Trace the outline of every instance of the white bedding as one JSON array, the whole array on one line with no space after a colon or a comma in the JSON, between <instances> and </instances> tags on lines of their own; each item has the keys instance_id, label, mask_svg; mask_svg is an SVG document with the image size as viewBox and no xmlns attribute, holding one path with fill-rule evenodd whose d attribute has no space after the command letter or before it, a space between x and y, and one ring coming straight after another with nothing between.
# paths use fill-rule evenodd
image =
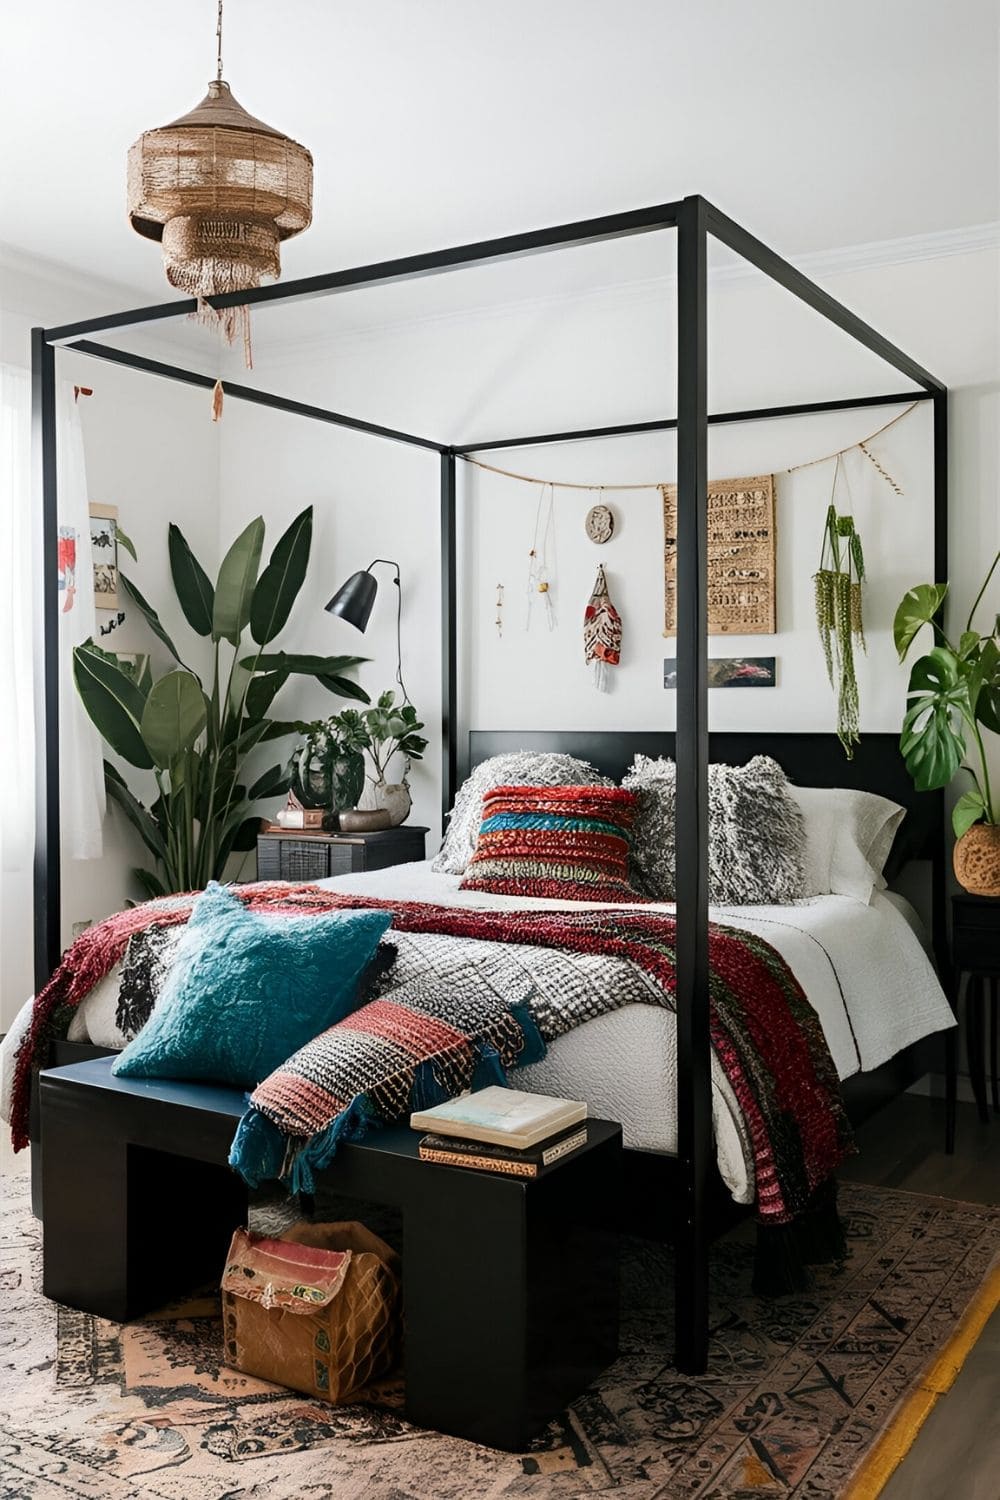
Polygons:
<instances>
[{"instance_id":1,"label":"white bedding","mask_svg":"<svg viewBox=\"0 0 1000 1500\"><path fill-rule=\"evenodd\" d=\"M925 951L918 917L901 897L876 892L869 906L847 897L831 895L779 907L711 908L712 919L757 933L782 954L817 1011L840 1078L877 1067L913 1042L953 1024L953 1015ZM586 1100L593 1115L621 1122L626 1146L650 1150L676 1150L675 1017L658 1005L630 1004L554 1039L544 1060L518 1073L518 1085L530 1090ZM368 873L340 876L320 883L335 890L387 898L484 909L578 909L583 904L460 891L460 877L437 872L423 862ZM720 1067L713 1065L715 1127L721 1173L738 1201L752 1201L754 1183L741 1136L741 1120ZM74 1018L71 1037L112 1046L118 974L115 970L88 997ZM30 1002L19 1015L0 1050L3 1113L6 1118L13 1055L30 1013Z\"/></svg>"}]
</instances>

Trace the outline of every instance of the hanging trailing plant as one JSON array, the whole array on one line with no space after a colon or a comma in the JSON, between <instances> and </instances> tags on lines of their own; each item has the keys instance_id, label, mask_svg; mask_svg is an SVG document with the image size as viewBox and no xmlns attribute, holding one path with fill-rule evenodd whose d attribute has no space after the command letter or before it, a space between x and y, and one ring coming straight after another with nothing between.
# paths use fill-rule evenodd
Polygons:
<instances>
[{"instance_id":1,"label":"hanging trailing plant","mask_svg":"<svg viewBox=\"0 0 1000 1500\"><path fill-rule=\"evenodd\" d=\"M865 573L863 547L852 515L839 515L832 501L826 515L819 568L814 577L816 612L828 677L838 699L837 733L848 759L853 759L853 746L859 742L859 695L854 658L855 646L866 650L863 624L862 589ZM838 455L834 479L834 497L841 463Z\"/></svg>"}]
</instances>

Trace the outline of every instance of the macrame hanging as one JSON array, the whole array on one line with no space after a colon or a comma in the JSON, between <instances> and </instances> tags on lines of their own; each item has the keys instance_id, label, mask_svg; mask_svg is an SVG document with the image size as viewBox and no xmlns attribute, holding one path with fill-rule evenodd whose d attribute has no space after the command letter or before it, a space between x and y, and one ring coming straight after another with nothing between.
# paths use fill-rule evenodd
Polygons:
<instances>
[{"instance_id":1,"label":"macrame hanging","mask_svg":"<svg viewBox=\"0 0 1000 1500\"><path fill-rule=\"evenodd\" d=\"M619 665L622 640L622 624L620 616L611 601L604 566L599 564L596 580L584 615L584 654L587 665L591 667L595 685L599 691L607 691L609 687L608 668Z\"/></svg>"},{"instance_id":2,"label":"macrame hanging","mask_svg":"<svg viewBox=\"0 0 1000 1500\"><path fill-rule=\"evenodd\" d=\"M556 623L556 618L552 587L554 580L554 489L552 484L542 484L539 494L532 545L529 554L526 630L530 632L534 605L537 600L541 600L549 629L554 630Z\"/></svg>"},{"instance_id":3,"label":"macrame hanging","mask_svg":"<svg viewBox=\"0 0 1000 1500\"><path fill-rule=\"evenodd\" d=\"M312 214L312 157L307 149L249 114L234 98L222 76L222 4L219 0L217 19L217 75L204 99L193 110L166 126L145 132L130 150L128 160L128 215L135 232L162 243L165 274L170 285L199 299L198 319L220 326L230 344L242 332L246 361L250 366L249 311L244 305L216 311L205 299L213 295L240 293L277 279L280 274L279 242L308 228Z\"/></svg>"},{"instance_id":4,"label":"macrame hanging","mask_svg":"<svg viewBox=\"0 0 1000 1500\"><path fill-rule=\"evenodd\" d=\"M825 521L819 569L814 576L816 614L828 677L838 699L837 733L848 759L853 759L854 745L860 741L859 723L860 707L854 660L854 647L866 650L862 612L862 585L866 574L861 540L852 514L837 514L836 502L838 480L843 476L851 506L849 486L841 455L836 456L832 494Z\"/></svg>"}]
</instances>

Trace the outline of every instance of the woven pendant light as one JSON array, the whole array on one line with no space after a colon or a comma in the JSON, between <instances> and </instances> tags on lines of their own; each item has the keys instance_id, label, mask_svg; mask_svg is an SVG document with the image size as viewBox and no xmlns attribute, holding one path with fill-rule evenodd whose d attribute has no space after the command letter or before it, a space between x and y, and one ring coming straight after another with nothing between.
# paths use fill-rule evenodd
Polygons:
<instances>
[{"instance_id":1,"label":"woven pendant light","mask_svg":"<svg viewBox=\"0 0 1000 1500\"><path fill-rule=\"evenodd\" d=\"M307 149L249 114L236 100L222 76L222 4L219 0L217 28L217 75L204 99L192 111L167 125L144 133L130 149L128 160L128 215L135 232L162 243L165 274L170 285L198 298L253 289L280 276L280 242L308 228L312 214L312 156ZM231 342L240 326L247 332L246 308L232 308L218 316ZM201 313L215 323L217 314L206 304Z\"/></svg>"}]
</instances>

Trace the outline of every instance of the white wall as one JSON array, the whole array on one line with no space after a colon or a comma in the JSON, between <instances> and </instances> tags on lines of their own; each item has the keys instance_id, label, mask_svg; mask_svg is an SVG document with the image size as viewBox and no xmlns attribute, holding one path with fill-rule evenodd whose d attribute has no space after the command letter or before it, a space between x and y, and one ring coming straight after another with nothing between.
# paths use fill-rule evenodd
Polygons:
<instances>
[{"instance_id":1,"label":"white wall","mask_svg":"<svg viewBox=\"0 0 1000 1500\"><path fill-rule=\"evenodd\" d=\"M323 353L317 335L298 351L262 352L254 378L267 388L448 441L648 418L673 411L671 283L468 312L384 330L367 338L334 338ZM461 616L463 719L465 727L638 729L672 724L673 695L662 688L662 659L672 651L662 637L662 526L656 490L608 496L620 521L615 540L599 549L584 538L583 516L596 495L557 490L557 632L523 631L524 588L537 493L532 487L460 466L465 526ZM404 647L413 698L432 725L437 701L438 641L436 470L433 457L301 421L230 411L225 419L222 495L223 534L227 536L262 505L287 516L307 498L329 496L331 571L314 589L315 603L370 553L399 557L407 586ZM826 279L830 290L952 386L951 576L961 615L998 543L998 431L997 252L979 251L856 271ZM712 429L710 472L719 477L770 470L778 475L778 635L712 639L712 653L777 655L778 687L757 692L713 691L710 710L715 727L834 728L836 714L815 631L811 594L833 466L780 471L865 437L894 412L874 409ZM907 383L791 298L756 278L721 279L712 293L710 403L715 410L904 389ZM866 604L869 655L859 663L863 728L893 731L899 724L907 680L891 646L890 625L896 603L907 586L932 577L930 410L924 404L874 446L905 492L898 498L860 454L851 454L847 470L870 570ZM527 474L599 484L673 480L674 438L662 434L485 455L499 465ZM625 629L623 663L607 696L594 691L582 663L582 614L598 563L604 561ZM364 679L373 688L391 679L391 612L382 595L366 645L379 659ZM420 820L435 823L438 744L413 777ZM301 615L302 640L352 650L360 639L343 624L317 629ZM493 627L496 582L505 583L505 632L499 641ZM984 608L1000 606L1000 578Z\"/></svg>"},{"instance_id":2,"label":"white wall","mask_svg":"<svg viewBox=\"0 0 1000 1500\"><path fill-rule=\"evenodd\" d=\"M176 520L210 573L217 562L218 437L204 392L120 370L68 351L57 354L57 377L92 387L94 394L84 400L81 413L91 500L117 505L122 526L138 548L139 565L123 560L177 642L197 642L184 625L170 587L166 545L167 521ZM0 360L22 366L30 364L29 328L34 324L52 325L122 306L127 298L119 289L60 284L22 268L0 265ZM137 838L116 810L105 816L103 858L85 861L62 859L62 942L71 941L73 924L103 917L141 893L129 875L130 866L145 862ZM4 877L0 892L0 1029L4 1029L32 986L32 899L30 870ZM110 649L153 651L157 670L166 665L168 655L133 609L127 609L125 624L101 642ZM123 767L140 796L154 788L151 776ZM98 625L109 617L98 611Z\"/></svg>"}]
</instances>

